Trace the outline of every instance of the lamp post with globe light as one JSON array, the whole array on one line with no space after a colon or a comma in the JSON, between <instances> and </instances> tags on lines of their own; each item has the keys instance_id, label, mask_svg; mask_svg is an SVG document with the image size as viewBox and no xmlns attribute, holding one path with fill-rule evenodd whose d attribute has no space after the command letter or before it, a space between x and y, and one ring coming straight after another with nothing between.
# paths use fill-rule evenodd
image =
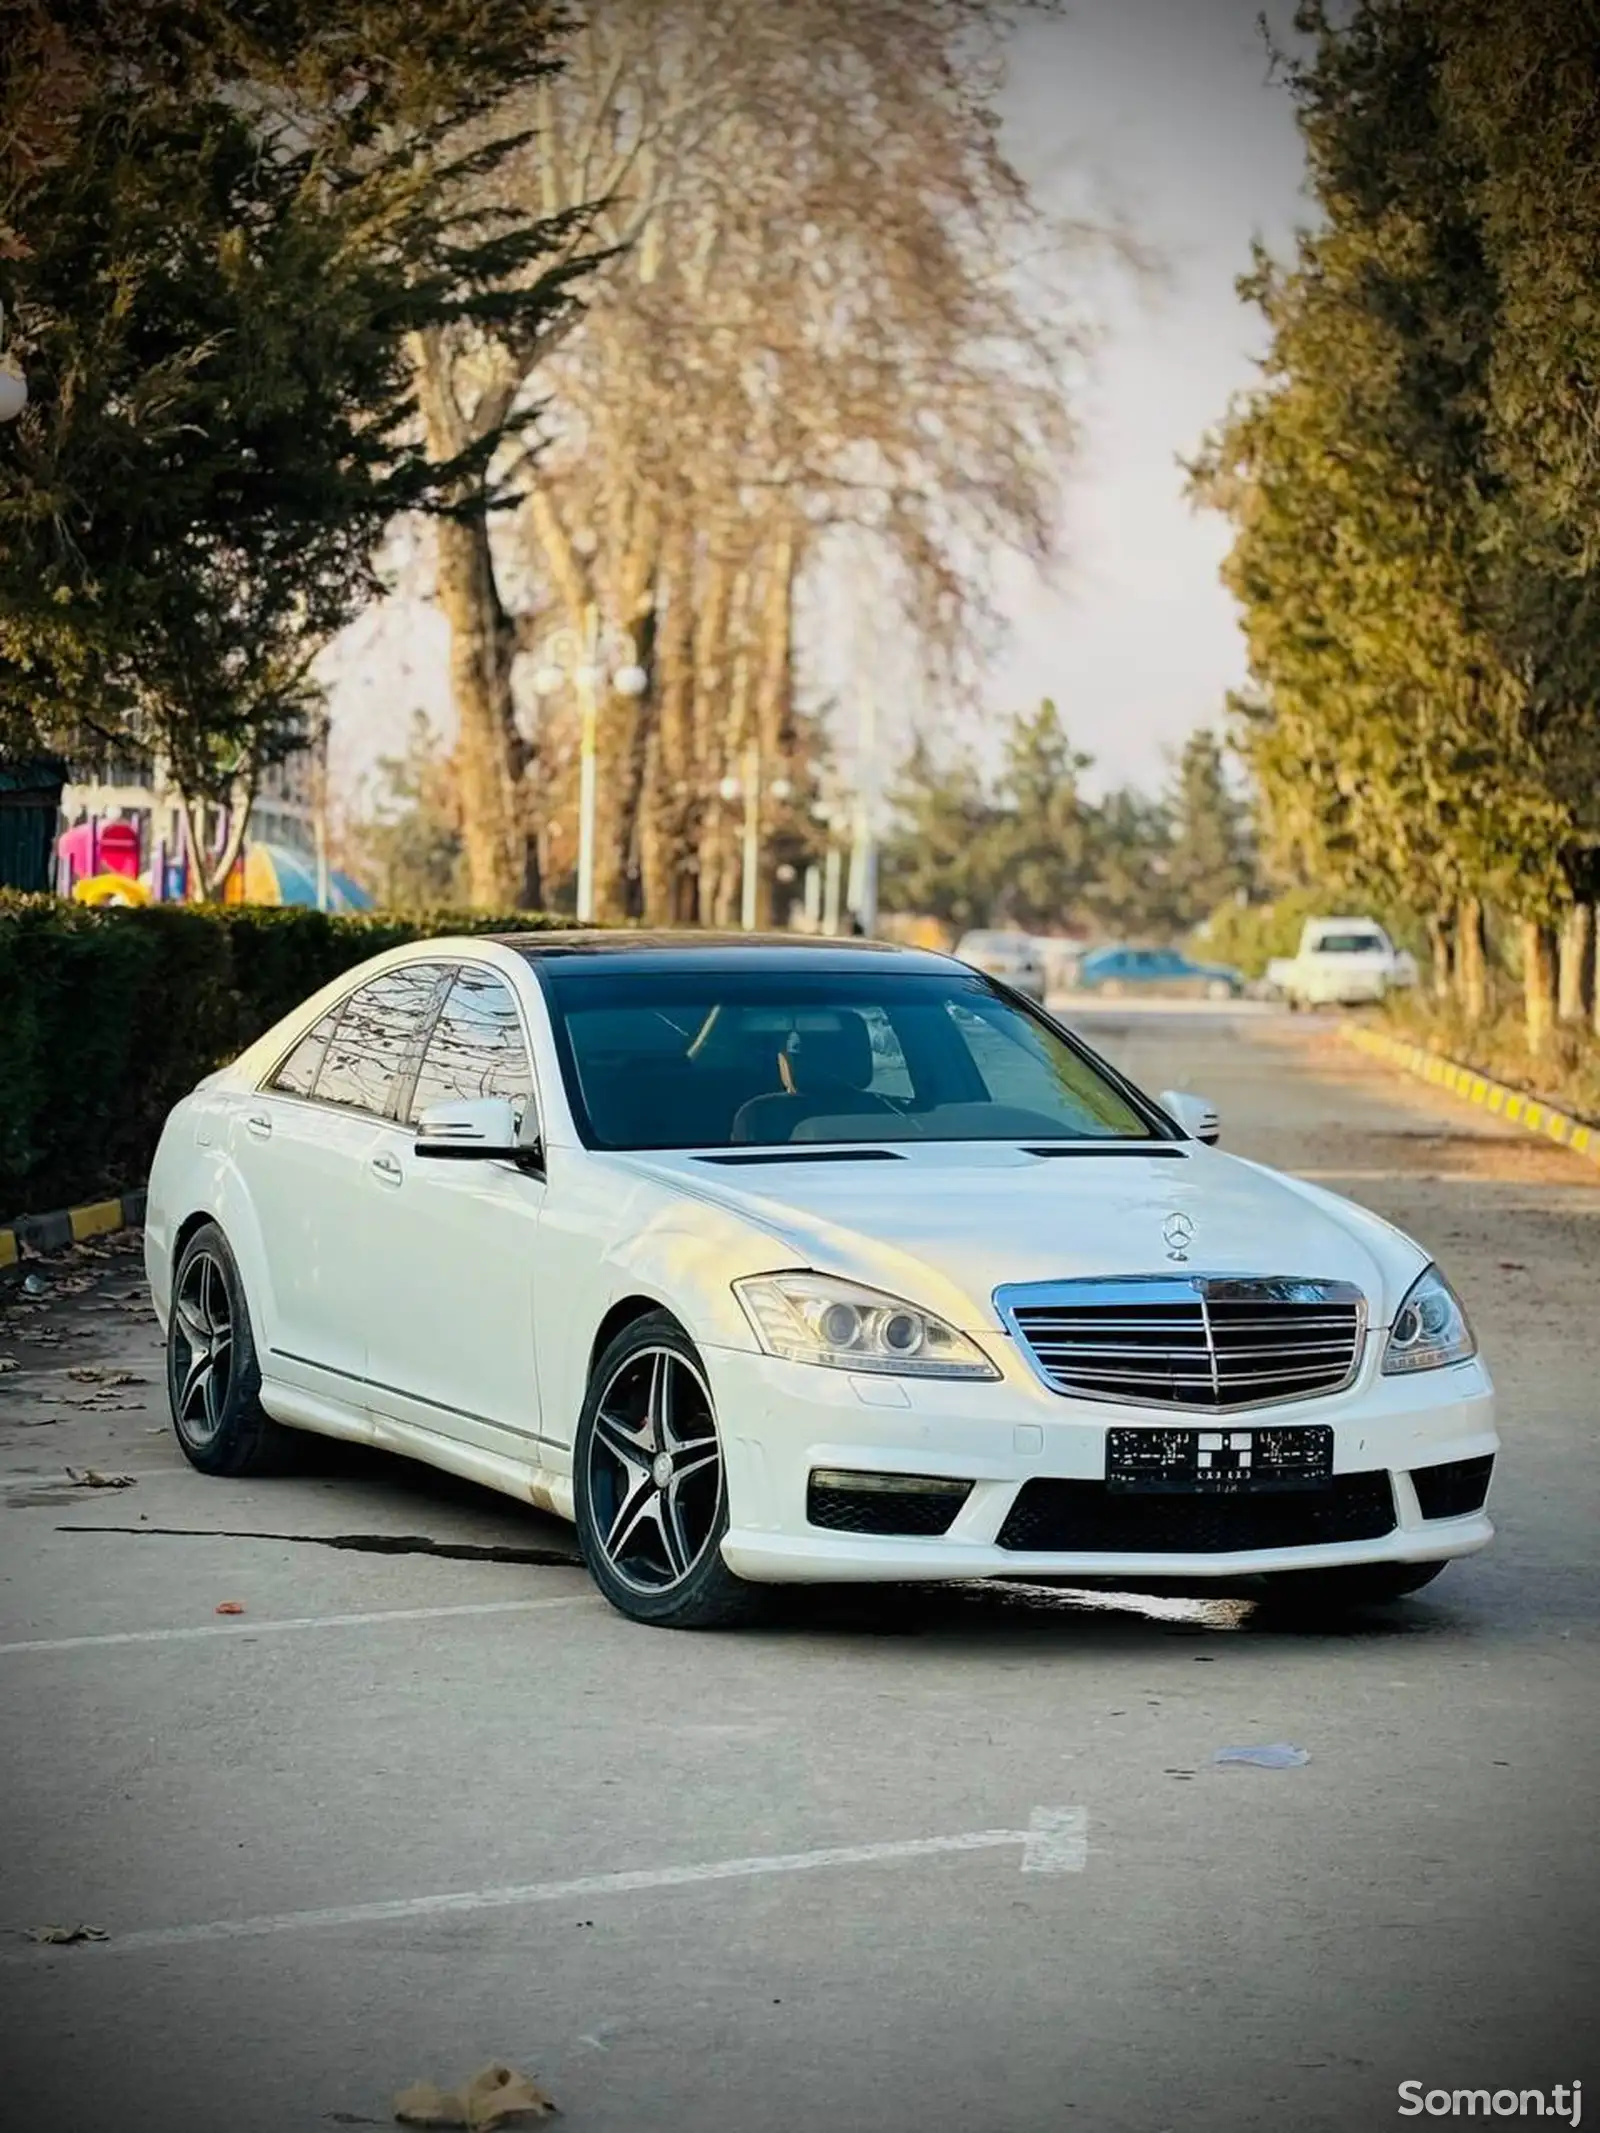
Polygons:
<instances>
[{"instance_id":1,"label":"lamp post with globe light","mask_svg":"<svg viewBox=\"0 0 1600 2133\"><path fill-rule=\"evenodd\" d=\"M17 358L10 353L0 352L0 424L9 422L19 417L28 402L28 387L26 377ZM5 324L4 308L0 305L0 351L3 351Z\"/></svg>"},{"instance_id":2,"label":"lamp post with globe light","mask_svg":"<svg viewBox=\"0 0 1600 2133\"><path fill-rule=\"evenodd\" d=\"M580 776L576 914L580 924L594 921L595 827L597 792L597 736L601 688L609 673L609 686L624 697L640 697L648 687L648 675L638 661L636 643L629 633L603 629L596 605L586 607L582 630L560 627L543 640L532 686L540 697L555 695L569 680L577 692L580 720Z\"/></svg>"},{"instance_id":3,"label":"lamp post with globe light","mask_svg":"<svg viewBox=\"0 0 1600 2133\"><path fill-rule=\"evenodd\" d=\"M729 802L743 800L743 822L741 876L741 929L746 932L756 931L759 897L762 800L766 797L781 804L792 796L793 787L787 777L779 776L767 783L763 792L759 749L753 744L745 749L740 775L723 777L718 788L721 798Z\"/></svg>"}]
</instances>

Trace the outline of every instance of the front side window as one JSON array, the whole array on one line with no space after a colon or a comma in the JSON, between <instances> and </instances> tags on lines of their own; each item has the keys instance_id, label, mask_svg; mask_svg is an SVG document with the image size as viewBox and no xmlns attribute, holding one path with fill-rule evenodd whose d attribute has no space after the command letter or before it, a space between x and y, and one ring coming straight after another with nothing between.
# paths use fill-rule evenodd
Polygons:
<instances>
[{"instance_id":1,"label":"front side window","mask_svg":"<svg viewBox=\"0 0 1600 2133\"><path fill-rule=\"evenodd\" d=\"M1108 1068L973 972L820 971L725 966L609 970L562 964L543 972L559 1056L579 1131L590 1146L619 1150L757 1146L820 1141L890 1143L1160 1137L1160 1125Z\"/></svg>"},{"instance_id":2,"label":"front side window","mask_svg":"<svg viewBox=\"0 0 1600 2133\"><path fill-rule=\"evenodd\" d=\"M499 1097L512 1101L520 1113L532 1094L532 1074L518 1010L510 989L502 979L486 971L464 968L455 977L427 1042L409 1108L409 1120L415 1124L424 1110L437 1103Z\"/></svg>"},{"instance_id":3,"label":"front side window","mask_svg":"<svg viewBox=\"0 0 1600 2133\"><path fill-rule=\"evenodd\" d=\"M312 1091L316 1101L387 1117L392 1100L432 1004L441 973L438 964L412 963L390 970L364 984L350 997L330 1038Z\"/></svg>"}]
</instances>

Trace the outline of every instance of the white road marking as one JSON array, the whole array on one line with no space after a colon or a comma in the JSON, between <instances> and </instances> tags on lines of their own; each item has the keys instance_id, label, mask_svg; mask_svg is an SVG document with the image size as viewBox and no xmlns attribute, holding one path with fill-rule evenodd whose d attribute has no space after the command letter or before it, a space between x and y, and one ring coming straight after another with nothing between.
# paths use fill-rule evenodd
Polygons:
<instances>
[{"instance_id":1,"label":"white road marking","mask_svg":"<svg viewBox=\"0 0 1600 2133\"><path fill-rule=\"evenodd\" d=\"M1083 1871L1087 1863L1087 1814L1082 1808L1036 1808L1031 1815L1029 1831L1025 1839L1022 1872L1056 1874Z\"/></svg>"},{"instance_id":2,"label":"white road marking","mask_svg":"<svg viewBox=\"0 0 1600 2133\"><path fill-rule=\"evenodd\" d=\"M790 1854L762 1855L671 1867L622 1871L561 1880L393 1899L347 1906L137 1931L73 1947L42 1946L0 1952L0 1968L59 1959L85 1961L119 1953L136 1953L318 1930L569 1901L840 1867L873 1866L915 1858L1022 1847L1024 1871L1081 1872L1087 1859L1086 1818L1080 1809L1036 1809L1028 1830L994 1829L945 1836L826 1848Z\"/></svg>"},{"instance_id":3,"label":"white road marking","mask_svg":"<svg viewBox=\"0 0 1600 2133\"><path fill-rule=\"evenodd\" d=\"M591 1596L587 1592L532 1600L449 1605L300 1618L252 1620L247 1616L222 1623L0 1643L0 1656L62 1652L101 1647L249 1637L320 1629L373 1626L464 1617L525 1613L578 1604Z\"/></svg>"}]
</instances>

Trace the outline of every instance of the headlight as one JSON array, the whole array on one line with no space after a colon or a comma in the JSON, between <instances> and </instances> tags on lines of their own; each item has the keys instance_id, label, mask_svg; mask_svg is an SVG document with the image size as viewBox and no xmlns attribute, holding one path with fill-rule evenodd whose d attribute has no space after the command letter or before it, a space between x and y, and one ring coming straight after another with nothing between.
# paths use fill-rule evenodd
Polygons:
<instances>
[{"instance_id":1,"label":"headlight","mask_svg":"<svg viewBox=\"0 0 1600 2133\"><path fill-rule=\"evenodd\" d=\"M940 1319L912 1305L841 1279L805 1271L747 1278L733 1284L763 1350L774 1357L863 1373L948 1378L994 1379L1000 1374L972 1341Z\"/></svg>"},{"instance_id":2,"label":"headlight","mask_svg":"<svg viewBox=\"0 0 1600 2133\"><path fill-rule=\"evenodd\" d=\"M1441 1367L1467 1359L1476 1353L1476 1342L1462 1307L1437 1268L1429 1266L1412 1286L1394 1319L1382 1365L1383 1374L1395 1374Z\"/></svg>"}]
</instances>

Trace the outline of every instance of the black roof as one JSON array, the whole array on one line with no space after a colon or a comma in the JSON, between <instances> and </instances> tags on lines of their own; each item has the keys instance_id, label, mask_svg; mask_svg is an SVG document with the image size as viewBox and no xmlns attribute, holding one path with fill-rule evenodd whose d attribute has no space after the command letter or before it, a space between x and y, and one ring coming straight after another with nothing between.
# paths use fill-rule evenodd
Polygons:
<instances>
[{"instance_id":1,"label":"black roof","mask_svg":"<svg viewBox=\"0 0 1600 2133\"><path fill-rule=\"evenodd\" d=\"M631 931L620 929L495 934L490 938L534 961L633 961L644 967L660 961L694 969L751 961L765 968L842 969L891 964L904 969L949 970L950 959L931 952L868 939L800 936L791 933L757 934L686 931Z\"/></svg>"}]
</instances>

